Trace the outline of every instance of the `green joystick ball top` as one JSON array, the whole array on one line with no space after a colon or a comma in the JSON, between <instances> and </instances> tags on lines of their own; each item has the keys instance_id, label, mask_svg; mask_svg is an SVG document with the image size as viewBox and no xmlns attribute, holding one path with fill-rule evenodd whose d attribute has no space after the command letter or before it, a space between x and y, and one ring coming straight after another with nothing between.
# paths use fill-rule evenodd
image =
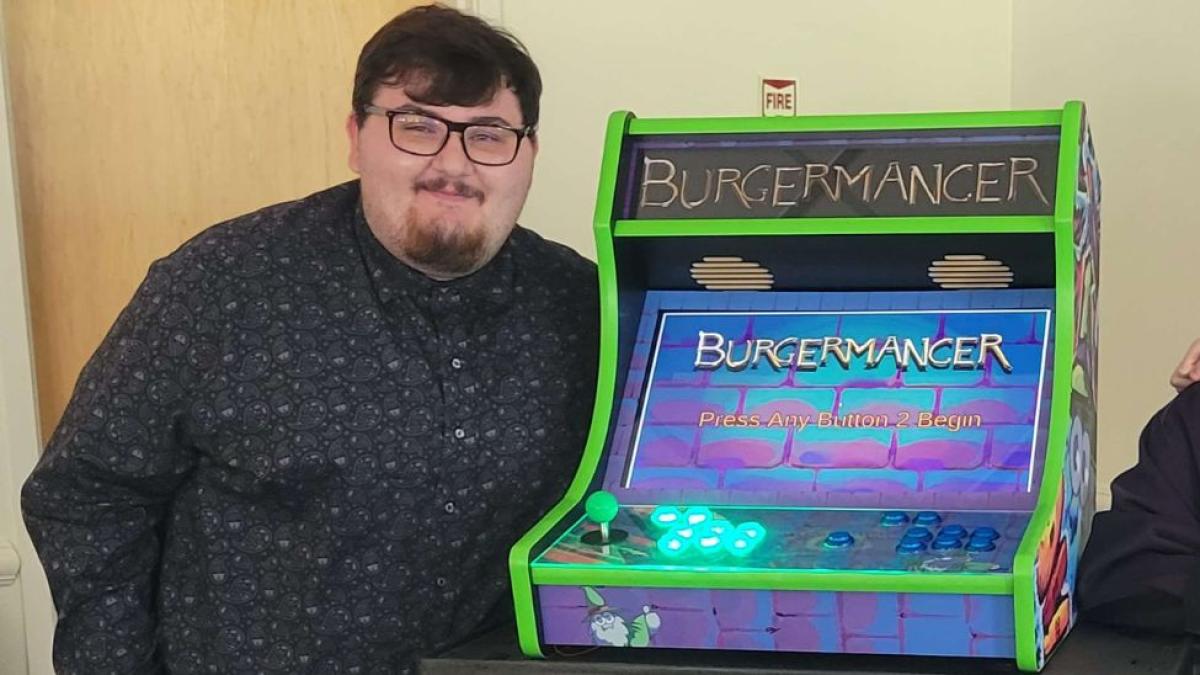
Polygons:
<instances>
[{"instance_id":1,"label":"green joystick ball top","mask_svg":"<svg viewBox=\"0 0 1200 675\"><path fill-rule=\"evenodd\" d=\"M614 519L618 512L619 507L617 499L612 493L605 491L596 491L587 498L585 506L588 517L592 520L602 525L606 525Z\"/></svg>"},{"instance_id":2,"label":"green joystick ball top","mask_svg":"<svg viewBox=\"0 0 1200 675\"><path fill-rule=\"evenodd\" d=\"M599 544L606 545L610 543L609 523L617 516L619 509L617 498L611 493L606 491L596 491L589 496L585 504L586 513L589 519L599 524L600 528Z\"/></svg>"}]
</instances>

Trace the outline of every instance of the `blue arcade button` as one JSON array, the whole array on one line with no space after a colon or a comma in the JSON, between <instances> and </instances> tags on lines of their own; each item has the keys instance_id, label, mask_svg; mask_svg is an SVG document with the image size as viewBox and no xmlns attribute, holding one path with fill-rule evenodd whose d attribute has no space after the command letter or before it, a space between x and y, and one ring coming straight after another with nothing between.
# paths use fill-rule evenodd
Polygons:
<instances>
[{"instance_id":1,"label":"blue arcade button","mask_svg":"<svg viewBox=\"0 0 1200 675\"><path fill-rule=\"evenodd\" d=\"M881 525L888 527L902 526L908 523L909 518L905 512L901 511L886 511L881 518Z\"/></svg>"},{"instance_id":2,"label":"blue arcade button","mask_svg":"<svg viewBox=\"0 0 1200 675\"><path fill-rule=\"evenodd\" d=\"M933 538L931 531L927 528L922 526L915 526L909 528L904 534L903 539L908 540L915 540L923 542L927 542Z\"/></svg>"},{"instance_id":3,"label":"blue arcade button","mask_svg":"<svg viewBox=\"0 0 1200 675\"><path fill-rule=\"evenodd\" d=\"M985 539L989 541L993 541L1001 537L999 534L993 527L983 526L975 529L971 534L971 539Z\"/></svg>"},{"instance_id":4,"label":"blue arcade button","mask_svg":"<svg viewBox=\"0 0 1200 675\"><path fill-rule=\"evenodd\" d=\"M925 542L919 539L911 539L905 538L897 545L896 550L898 553L905 554L912 554L919 553L925 550L926 546Z\"/></svg>"},{"instance_id":5,"label":"blue arcade button","mask_svg":"<svg viewBox=\"0 0 1200 675\"><path fill-rule=\"evenodd\" d=\"M933 541L932 548L934 550L946 550L962 548L963 544L959 538L955 537L944 537L940 536Z\"/></svg>"},{"instance_id":6,"label":"blue arcade button","mask_svg":"<svg viewBox=\"0 0 1200 675\"><path fill-rule=\"evenodd\" d=\"M942 522L941 516L935 512L929 511L923 511L918 513L913 521L915 525L930 526L936 526Z\"/></svg>"},{"instance_id":7,"label":"blue arcade button","mask_svg":"<svg viewBox=\"0 0 1200 675\"><path fill-rule=\"evenodd\" d=\"M833 531L827 535L824 541L824 546L828 548L846 548L852 546L855 540L849 532L845 531Z\"/></svg>"},{"instance_id":8,"label":"blue arcade button","mask_svg":"<svg viewBox=\"0 0 1200 675\"><path fill-rule=\"evenodd\" d=\"M996 547L994 543L990 540L981 538L973 538L966 544L966 550L972 552L985 552L994 550Z\"/></svg>"},{"instance_id":9,"label":"blue arcade button","mask_svg":"<svg viewBox=\"0 0 1200 675\"><path fill-rule=\"evenodd\" d=\"M938 535L940 537L944 536L949 537L961 538L967 536L967 529L961 525L955 524L951 524L942 527Z\"/></svg>"}]
</instances>

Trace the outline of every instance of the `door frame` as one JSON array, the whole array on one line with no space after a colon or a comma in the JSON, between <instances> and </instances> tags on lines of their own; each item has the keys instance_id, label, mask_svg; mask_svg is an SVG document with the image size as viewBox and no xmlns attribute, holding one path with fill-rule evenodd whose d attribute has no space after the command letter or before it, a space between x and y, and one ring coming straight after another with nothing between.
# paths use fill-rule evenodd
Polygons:
<instances>
[{"instance_id":1,"label":"door frame","mask_svg":"<svg viewBox=\"0 0 1200 675\"><path fill-rule=\"evenodd\" d=\"M8 664L32 675L52 675L51 650L56 616L43 571L20 516L20 488L39 458L41 446L34 374L31 331L14 149L12 139L6 31L0 30L0 223L0 346L0 453L0 593L6 600L0 604L0 623L11 641L24 642L24 650L6 659ZM0 29L4 26L3 5L0 3ZM19 630L24 637L12 634Z\"/></svg>"}]
</instances>

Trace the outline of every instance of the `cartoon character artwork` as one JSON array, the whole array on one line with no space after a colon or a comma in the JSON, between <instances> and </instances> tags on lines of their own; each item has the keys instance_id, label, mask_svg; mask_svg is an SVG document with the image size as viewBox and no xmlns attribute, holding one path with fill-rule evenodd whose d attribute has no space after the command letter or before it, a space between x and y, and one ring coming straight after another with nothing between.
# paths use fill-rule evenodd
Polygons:
<instances>
[{"instance_id":1,"label":"cartoon character artwork","mask_svg":"<svg viewBox=\"0 0 1200 675\"><path fill-rule=\"evenodd\" d=\"M1075 212L1075 265L1076 269L1075 360L1072 376L1070 451L1074 483L1073 490L1078 497L1068 510L1078 523L1078 544L1086 542L1095 505L1096 420L1098 373L1098 328L1099 252L1101 181L1089 127L1085 115L1081 125L1079 176L1076 189Z\"/></svg>"},{"instance_id":2,"label":"cartoon character artwork","mask_svg":"<svg viewBox=\"0 0 1200 675\"><path fill-rule=\"evenodd\" d=\"M614 608L607 605L602 596L593 587L583 587L588 604L588 616L589 630L593 643L599 646L632 647L646 647L650 645L653 633L657 631L661 624L660 616L649 606L643 606L640 613L629 621Z\"/></svg>"},{"instance_id":3,"label":"cartoon character artwork","mask_svg":"<svg viewBox=\"0 0 1200 675\"><path fill-rule=\"evenodd\" d=\"M1074 222L1075 285L1074 362L1072 369L1069 429L1062 481L1055 504L1055 513L1042 536L1035 560L1037 587L1036 603L1038 618L1036 629L1039 666L1061 641L1077 618L1074 593L1078 561L1086 540L1095 504L1096 409L1098 334L1097 302L1099 274L1100 178L1088 125L1085 117L1081 124L1079 174L1076 188Z\"/></svg>"},{"instance_id":4,"label":"cartoon character artwork","mask_svg":"<svg viewBox=\"0 0 1200 675\"><path fill-rule=\"evenodd\" d=\"M1064 531L1064 498L1066 486L1060 486L1055 505L1055 512L1040 541L1035 563L1037 584L1036 588L1037 628L1039 656L1039 663L1043 662L1069 629L1074 609L1072 603L1073 580L1068 578L1069 543Z\"/></svg>"}]
</instances>

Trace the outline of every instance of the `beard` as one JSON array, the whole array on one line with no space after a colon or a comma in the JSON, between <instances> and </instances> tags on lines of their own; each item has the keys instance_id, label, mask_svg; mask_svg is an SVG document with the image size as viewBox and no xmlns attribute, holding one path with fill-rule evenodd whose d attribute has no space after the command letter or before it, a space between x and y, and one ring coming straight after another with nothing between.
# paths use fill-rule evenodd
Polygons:
<instances>
[{"instance_id":1,"label":"beard","mask_svg":"<svg viewBox=\"0 0 1200 675\"><path fill-rule=\"evenodd\" d=\"M472 273L484 265L489 257L488 228L481 223L464 222L456 218L454 212L434 214L410 204L404 216L403 226L398 228L388 247L403 260L427 275L443 278L458 278ZM485 199L482 192L461 182L439 178L414 184L414 192L450 190L462 196L477 200L481 205Z\"/></svg>"},{"instance_id":2,"label":"beard","mask_svg":"<svg viewBox=\"0 0 1200 675\"><path fill-rule=\"evenodd\" d=\"M399 237L397 243L411 265L426 273L441 277L455 278L471 274L484 264L486 256L486 241L483 229L478 227L465 227L461 224L452 222L445 218L423 218L411 208L408 214L407 225Z\"/></svg>"},{"instance_id":3,"label":"beard","mask_svg":"<svg viewBox=\"0 0 1200 675\"><path fill-rule=\"evenodd\" d=\"M594 639L598 640L604 644L614 646L627 646L629 640L628 635L629 631L623 620L618 617L612 625L606 628L598 622L593 622L590 626Z\"/></svg>"}]
</instances>

